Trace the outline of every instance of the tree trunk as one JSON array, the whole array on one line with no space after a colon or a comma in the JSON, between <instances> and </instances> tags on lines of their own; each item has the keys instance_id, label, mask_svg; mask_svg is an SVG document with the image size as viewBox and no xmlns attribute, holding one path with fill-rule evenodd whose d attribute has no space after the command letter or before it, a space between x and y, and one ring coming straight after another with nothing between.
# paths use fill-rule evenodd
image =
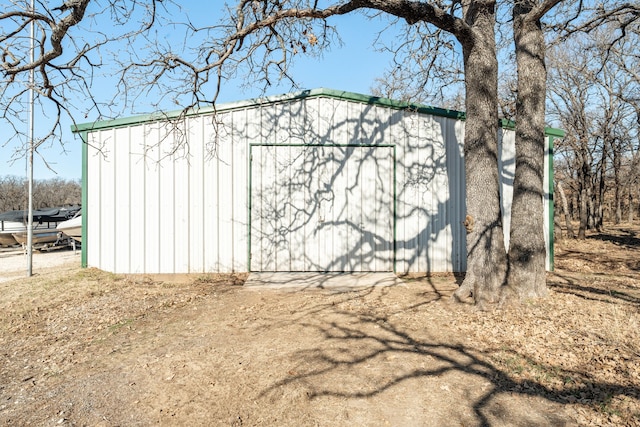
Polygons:
<instances>
[{"instance_id":1,"label":"tree trunk","mask_svg":"<svg viewBox=\"0 0 640 427\"><path fill-rule=\"evenodd\" d=\"M632 190L630 189L628 197L629 204L628 221L629 224L633 224L633 197Z\"/></svg>"},{"instance_id":2,"label":"tree trunk","mask_svg":"<svg viewBox=\"0 0 640 427\"><path fill-rule=\"evenodd\" d=\"M595 198L593 186L590 185L587 189L587 198L586 196L587 204L587 229L592 230L596 227L595 215L596 211L595 202Z\"/></svg>"},{"instance_id":3,"label":"tree trunk","mask_svg":"<svg viewBox=\"0 0 640 427\"><path fill-rule=\"evenodd\" d=\"M556 213L555 215L554 213L554 231L553 238L554 236L554 241L561 241L563 238L561 222L560 215Z\"/></svg>"},{"instance_id":4,"label":"tree trunk","mask_svg":"<svg viewBox=\"0 0 640 427\"><path fill-rule=\"evenodd\" d=\"M602 158L600 164L600 169L597 192L595 199L595 227L600 233L603 228L606 182L607 158L609 145L605 138L602 148Z\"/></svg>"},{"instance_id":5,"label":"tree trunk","mask_svg":"<svg viewBox=\"0 0 640 427\"><path fill-rule=\"evenodd\" d=\"M544 191L543 178L544 174L545 128L545 101L546 87L545 42L540 20L530 18L530 12L538 2L533 0L524 0L515 3L513 11L513 22L517 70L516 131L515 135L516 161L511 219L507 289L518 299L544 297L547 293L545 270L546 255L544 233Z\"/></svg>"},{"instance_id":6,"label":"tree trunk","mask_svg":"<svg viewBox=\"0 0 640 427\"><path fill-rule=\"evenodd\" d=\"M496 52L494 28L495 24L495 4L491 2L473 4L465 10L465 21L471 24L472 30L468 38L460 39L463 49L466 91L466 114L464 151L466 186L467 272L462 285L453 296L458 299L468 297L472 295L477 306L481 309L489 308L489 305L500 302L503 287L506 277L506 258L499 191L497 143L498 129L497 77L498 67Z\"/></svg>"},{"instance_id":7,"label":"tree trunk","mask_svg":"<svg viewBox=\"0 0 640 427\"><path fill-rule=\"evenodd\" d=\"M619 225L622 221L622 201L620 191L618 187L616 187L615 192L615 206L614 223Z\"/></svg>"},{"instance_id":8,"label":"tree trunk","mask_svg":"<svg viewBox=\"0 0 640 427\"><path fill-rule=\"evenodd\" d=\"M614 201L615 199L615 212L614 223L619 225L622 221L622 201L623 185L621 181L621 169L622 167L621 150L620 144L615 144L613 148L613 165L615 192Z\"/></svg>"},{"instance_id":9,"label":"tree trunk","mask_svg":"<svg viewBox=\"0 0 640 427\"><path fill-rule=\"evenodd\" d=\"M562 183L562 181L558 180L557 185L558 192L560 196L560 200L562 205L562 208L565 219L565 224L567 232L567 236L570 238L575 238L575 234L571 222L571 216L568 209L567 200L565 192Z\"/></svg>"},{"instance_id":10,"label":"tree trunk","mask_svg":"<svg viewBox=\"0 0 640 427\"><path fill-rule=\"evenodd\" d=\"M586 231L588 223L588 218L587 205L588 207L587 198L587 190L584 186L584 183L580 183L581 188L579 195L579 224L578 239L586 239Z\"/></svg>"},{"instance_id":11,"label":"tree trunk","mask_svg":"<svg viewBox=\"0 0 640 427\"><path fill-rule=\"evenodd\" d=\"M578 189L577 194L578 216L579 222L578 239L586 239L586 231L589 225L589 202L591 182L591 175L589 158L586 147L586 137L582 135L579 135L579 144L580 149L576 152L578 161L577 170L577 185Z\"/></svg>"}]
</instances>

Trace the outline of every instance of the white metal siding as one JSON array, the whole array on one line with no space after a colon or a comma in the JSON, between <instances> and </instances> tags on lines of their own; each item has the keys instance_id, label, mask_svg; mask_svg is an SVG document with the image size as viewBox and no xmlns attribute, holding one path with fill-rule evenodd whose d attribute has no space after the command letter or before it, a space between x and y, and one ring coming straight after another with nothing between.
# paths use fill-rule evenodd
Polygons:
<instances>
[{"instance_id":1,"label":"white metal siding","mask_svg":"<svg viewBox=\"0 0 640 427\"><path fill-rule=\"evenodd\" d=\"M301 182L306 186L290 191L291 201L284 205L282 212L294 229L302 219L294 216L296 207L322 197L327 177L333 177L330 190L336 197L333 202L345 208L331 213L333 221L347 220L352 212L368 212L373 202L395 208L395 228L390 236L364 242L355 253L349 251L362 234L354 227L338 228L320 243L318 236L292 233L286 246L278 246L275 252L253 249L252 267L296 271L311 268L309 264L318 264L318 269L360 269L408 272L464 271L466 267L465 233L462 224L465 209L463 147L464 121L353 100L321 96L310 97L221 109L216 117L206 114L188 117L177 123L150 121L88 132L87 178L87 237L85 243L88 265L119 273L192 273L249 271L249 146L282 145L276 149L291 162L289 169L259 168L259 178L262 186L282 182L296 183L300 177L293 171L307 167L294 144L376 146L376 158L385 162L367 162L367 149L353 149L347 168L341 169L339 162L329 162L326 169ZM252 218L251 227L260 222L260 233L277 234L277 223L269 222L269 206L261 206L261 216ZM504 185L509 188L509 155L500 157L506 169L501 176ZM363 196L354 198L347 190L357 182ZM391 184L378 187L379 176L391 174ZM512 144L513 131L503 131L502 140ZM395 146L396 163L385 163L394 150L380 146ZM305 258L287 257L304 247ZM287 199L282 194L274 199L279 205ZM267 150L259 150L255 155L266 156ZM265 157L260 165L269 165ZM317 211L318 219L326 212ZM387 250L391 255L379 256Z\"/></svg>"},{"instance_id":2,"label":"white metal siding","mask_svg":"<svg viewBox=\"0 0 640 427\"><path fill-rule=\"evenodd\" d=\"M509 248L511 221L511 209L513 197L513 188L515 173L515 132L511 131L505 131L501 129L499 133L499 137L498 141L499 145L498 165L500 173L500 193L501 207L503 214L504 245L507 250Z\"/></svg>"},{"instance_id":3,"label":"white metal siding","mask_svg":"<svg viewBox=\"0 0 640 427\"><path fill-rule=\"evenodd\" d=\"M393 271L393 147L388 146L276 145L252 145L251 176L251 269L255 271Z\"/></svg>"},{"instance_id":4,"label":"white metal siding","mask_svg":"<svg viewBox=\"0 0 640 427\"><path fill-rule=\"evenodd\" d=\"M87 264L118 273L178 273L246 271L246 244L247 240L246 201L247 179L243 176L246 148L228 143L216 145L216 153L209 149L216 144L210 116L190 118L179 130L158 122L89 133L88 177L87 183L88 197ZM177 144L187 141L186 145L175 151Z\"/></svg>"},{"instance_id":5,"label":"white metal siding","mask_svg":"<svg viewBox=\"0 0 640 427\"><path fill-rule=\"evenodd\" d=\"M464 179L464 165L462 159L462 122L452 119L406 112L395 112L394 117L404 141L398 144L397 161L397 180L398 202L396 242L397 248L396 270L402 272L435 271L463 271L466 264L466 250L465 235L461 226L465 210Z\"/></svg>"}]
</instances>

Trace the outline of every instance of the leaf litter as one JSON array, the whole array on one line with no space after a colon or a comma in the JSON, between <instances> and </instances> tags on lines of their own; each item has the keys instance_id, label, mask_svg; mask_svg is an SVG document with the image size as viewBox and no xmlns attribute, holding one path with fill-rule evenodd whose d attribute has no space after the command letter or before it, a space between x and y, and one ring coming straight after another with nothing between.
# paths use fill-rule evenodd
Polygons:
<instances>
[{"instance_id":1,"label":"leaf litter","mask_svg":"<svg viewBox=\"0 0 640 427\"><path fill-rule=\"evenodd\" d=\"M407 276L401 286L338 292L323 290L291 292L243 290L244 275L205 275L167 278L115 275L69 263L31 277L0 282L0 425L313 425L461 425L640 426L640 264L639 227L609 226L604 233L590 234L587 239L556 242L555 272L548 273L549 297L483 313L466 304L454 304L448 299L462 278L451 275Z\"/></svg>"}]
</instances>

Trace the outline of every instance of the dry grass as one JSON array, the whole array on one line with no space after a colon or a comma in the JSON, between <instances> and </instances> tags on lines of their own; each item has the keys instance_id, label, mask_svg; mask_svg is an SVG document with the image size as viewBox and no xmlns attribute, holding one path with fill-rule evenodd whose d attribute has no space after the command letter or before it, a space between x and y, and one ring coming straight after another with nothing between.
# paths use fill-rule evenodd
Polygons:
<instances>
[{"instance_id":1,"label":"dry grass","mask_svg":"<svg viewBox=\"0 0 640 427\"><path fill-rule=\"evenodd\" d=\"M589 236L586 241L566 241L556 244L556 271L549 274L550 297L491 312L479 312L472 307L448 302L457 280L453 276L413 277L403 286L343 292L315 291L298 292L246 291L240 286L246 276L207 275L172 282L166 278L124 277L67 264L32 278L0 282L0 425L376 425L550 425L640 425L640 265L639 227L609 227L607 233Z\"/></svg>"}]
</instances>

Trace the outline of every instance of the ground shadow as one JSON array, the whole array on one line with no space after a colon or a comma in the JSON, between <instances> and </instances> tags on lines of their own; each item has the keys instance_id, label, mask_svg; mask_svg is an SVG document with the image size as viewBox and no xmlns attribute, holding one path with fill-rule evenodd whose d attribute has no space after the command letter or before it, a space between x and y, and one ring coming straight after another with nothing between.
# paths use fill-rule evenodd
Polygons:
<instances>
[{"instance_id":1,"label":"ground shadow","mask_svg":"<svg viewBox=\"0 0 640 427\"><path fill-rule=\"evenodd\" d=\"M556 280L552 279L548 281L549 288L557 292L562 293L571 294L583 299L606 302L611 304L622 302L631 304L640 308L640 288L627 285L628 291L623 292L618 289L610 289L607 287L599 288L595 286L585 284L585 277L576 277L572 275L556 272L552 275L562 280ZM611 275L601 274L592 275L591 277L604 283L611 280ZM616 288L625 287L623 284L617 283Z\"/></svg>"},{"instance_id":2,"label":"ground shadow","mask_svg":"<svg viewBox=\"0 0 640 427\"><path fill-rule=\"evenodd\" d=\"M621 246L631 250L636 250L640 248L640 237L637 237L635 232L631 230L623 230L627 235L618 235L607 233L598 233L587 237L587 239L593 240L597 240L610 242L618 246Z\"/></svg>"},{"instance_id":3,"label":"ground shadow","mask_svg":"<svg viewBox=\"0 0 640 427\"><path fill-rule=\"evenodd\" d=\"M297 323L318 333L322 338L317 347L296 352L292 357L296 368L274 382L272 386L262 391L261 397L268 396L287 386L302 386L311 400L326 397L345 399L372 398L397 388L404 397L408 388L417 381L423 387L434 389L449 387L445 384L452 377L466 379L461 382L470 387L466 390L453 390L466 400L458 403L472 407L473 416L462 419L462 406L459 420L447 420L452 423L490 425L496 416L512 421L514 425L540 425L542 419L546 425L564 425L572 422L563 414L550 412L542 414L524 412L495 414L501 406L496 401L505 398L530 396L548 402L551 406L579 400L605 406L613 396L638 396L640 389L619 384L593 381L588 374L566 370L559 366L551 366L529 359L516 349L508 350L509 356L520 361L545 375L551 375L571 379L571 384L566 384L560 392L537 382L518 380L509 372L497 366L492 359L493 355L506 352L504 347L481 352L471 345L429 338L427 332L408 330L393 319L399 313L408 312L418 307L438 300L447 292L435 293L423 301L415 301L390 313L377 313L375 309L366 308L359 312L343 308L348 304L374 295L370 290L345 295L341 303L321 303L302 311L284 323ZM382 299L389 290L381 290L376 297ZM486 384L481 388L473 388L476 383ZM369 306L375 306L375 301L369 301Z\"/></svg>"}]
</instances>

